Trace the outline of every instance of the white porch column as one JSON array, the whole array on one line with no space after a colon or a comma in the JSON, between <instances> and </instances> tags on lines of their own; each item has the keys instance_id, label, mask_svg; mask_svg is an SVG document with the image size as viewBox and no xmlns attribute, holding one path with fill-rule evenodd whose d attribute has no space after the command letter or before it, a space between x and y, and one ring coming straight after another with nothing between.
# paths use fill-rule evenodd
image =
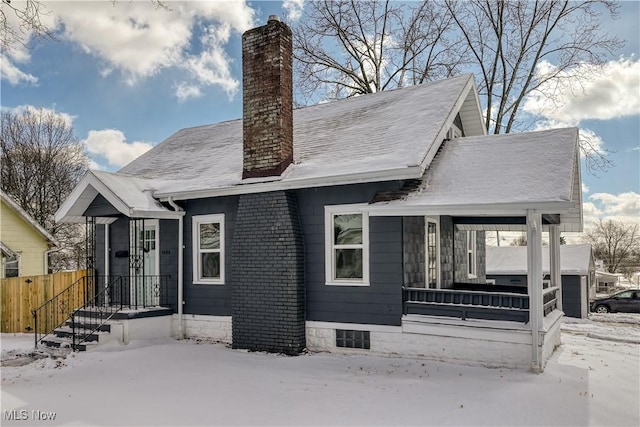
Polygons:
<instances>
[{"instance_id":1,"label":"white porch column","mask_svg":"<svg viewBox=\"0 0 640 427\"><path fill-rule=\"evenodd\" d=\"M560 289L557 292L557 306L559 310L562 310L562 288L560 246L560 233L558 225L552 225L549 227L550 261L550 273L551 287L556 286Z\"/></svg>"},{"instance_id":2,"label":"white porch column","mask_svg":"<svg viewBox=\"0 0 640 427\"><path fill-rule=\"evenodd\" d=\"M542 218L540 213L536 213L535 210L528 210L526 219L527 227L527 263L528 271L527 278L529 301L529 322L531 326L532 340L532 357L531 370L537 373L542 372L543 368L542 353L540 338L540 333L543 324L542 269Z\"/></svg>"}]
</instances>

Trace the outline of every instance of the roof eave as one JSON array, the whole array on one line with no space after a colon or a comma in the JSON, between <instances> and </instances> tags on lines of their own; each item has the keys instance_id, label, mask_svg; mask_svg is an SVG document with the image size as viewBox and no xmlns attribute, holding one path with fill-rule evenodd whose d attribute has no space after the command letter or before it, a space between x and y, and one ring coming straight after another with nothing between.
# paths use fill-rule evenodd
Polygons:
<instances>
[{"instance_id":1,"label":"roof eave","mask_svg":"<svg viewBox=\"0 0 640 427\"><path fill-rule=\"evenodd\" d=\"M391 204L370 205L364 208L371 216L393 216L438 215L473 216L521 216L532 210L541 214L558 214L567 213L576 207L572 201L549 201L547 202L528 202L473 204L413 205L401 204L397 203Z\"/></svg>"},{"instance_id":2,"label":"roof eave","mask_svg":"<svg viewBox=\"0 0 640 427\"><path fill-rule=\"evenodd\" d=\"M174 200L185 200L245 194L259 193L273 191L332 186L410 179L416 179L422 177L422 171L419 165L373 172L346 174L328 177L282 180L244 184L212 189L172 192L165 192L159 191L154 193L154 197L162 201L167 201L170 197Z\"/></svg>"}]
</instances>

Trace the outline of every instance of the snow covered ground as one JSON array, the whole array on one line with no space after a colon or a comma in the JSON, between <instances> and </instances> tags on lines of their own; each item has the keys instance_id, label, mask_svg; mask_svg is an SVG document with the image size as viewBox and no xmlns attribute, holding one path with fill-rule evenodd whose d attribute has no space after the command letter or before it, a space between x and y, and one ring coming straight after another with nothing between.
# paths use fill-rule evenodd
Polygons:
<instances>
[{"instance_id":1,"label":"snow covered ground","mask_svg":"<svg viewBox=\"0 0 640 427\"><path fill-rule=\"evenodd\" d=\"M88 353L77 353L64 358L41 358L21 366L7 366L31 361L20 356L33 347L31 335L2 334L2 425L73 425L80 426L143 425L507 425L581 426L586 425L640 425L640 315L610 314L593 316L590 320L567 319L563 326L562 345L554 354L543 374L537 375L524 371L463 366L432 361L359 355L311 354L295 357L232 350L220 345L187 340L137 341L125 346L115 345ZM37 420L37 416L51 418L55 412L54 420Z\"/></svg>"}]
</instances>

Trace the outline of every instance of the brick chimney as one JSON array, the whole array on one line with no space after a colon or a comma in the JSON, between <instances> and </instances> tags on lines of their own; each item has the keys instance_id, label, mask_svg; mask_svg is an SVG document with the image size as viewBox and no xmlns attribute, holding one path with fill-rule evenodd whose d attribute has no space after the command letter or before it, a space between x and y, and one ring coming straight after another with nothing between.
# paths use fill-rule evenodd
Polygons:
<instances>
[{"instance_id":1,"label":"brick chimney","mask_svg":"<svg viewBox=\"0 0 640 427\"><path fill-rule=\"evenodd\" d=\"M273 14L265 26L252 29L244 33L242 38L243 93L243 178L276 176L281 174L293 160L293 112L292 69L292 33L289 27Z\"/></svg>"}]
</instances>

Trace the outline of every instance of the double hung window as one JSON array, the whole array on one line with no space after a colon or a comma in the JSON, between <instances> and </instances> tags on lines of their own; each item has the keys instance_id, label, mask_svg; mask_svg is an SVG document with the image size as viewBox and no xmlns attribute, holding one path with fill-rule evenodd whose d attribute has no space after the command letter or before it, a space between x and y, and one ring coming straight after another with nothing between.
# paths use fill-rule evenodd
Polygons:
<instances>
[{"instance_id":1,"label":"double hung window","mask_svg":"<svg viewBox=\"0 0 640 427\"><path fill-rule=\"evenodd\" d=\"M224 284L224 214L218 214L214 215L193 216L193 282L197 284Z\"/></svg>"},{"instance_id":2,"label":"double hung window","mask_svg":"<svg viewBox=\"0 0 640 427\"><path fill-rule=\"evenodd\" d=\"M369 284L369 269L368 214L359 211L358 205L344 205L340 206L325 206L326 283L333 285L356 285L365 286Z\"/></svg>"}]
</instances>

